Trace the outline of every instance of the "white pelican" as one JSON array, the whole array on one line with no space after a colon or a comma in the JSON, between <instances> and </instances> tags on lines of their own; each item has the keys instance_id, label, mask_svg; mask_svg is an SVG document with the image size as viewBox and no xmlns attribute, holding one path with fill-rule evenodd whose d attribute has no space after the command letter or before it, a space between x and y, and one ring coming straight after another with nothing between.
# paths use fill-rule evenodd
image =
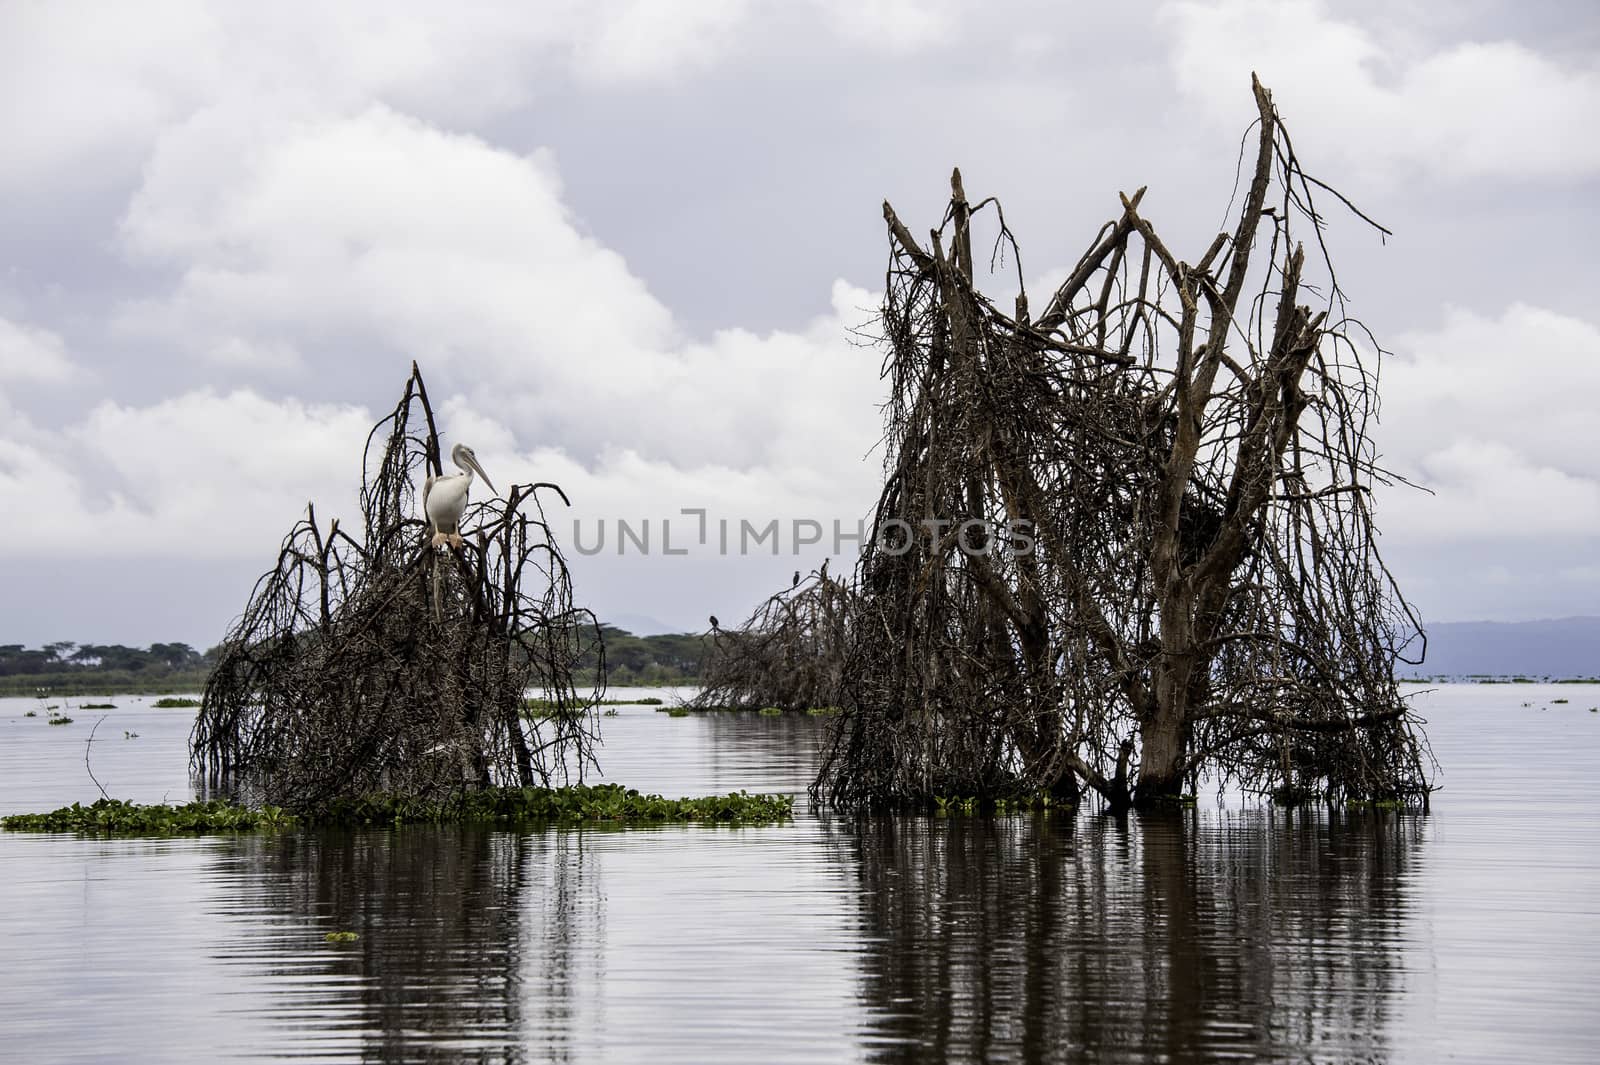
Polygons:
<instances>
[{"instance_id":1,"label":"white pelican","mask_svg":"<svg viewBox=\"0 0 1600 1065\"><path fill-rule=\"evenodd\" d=\"M452 461L464 472L457 474L430 476L424 482L422 507L433 530L432 545L436 547L447 544L460 548L463 542L458 526L468 500L468 494L475 474L482 476L492 493L495 489L491 480L478 463L472 447L457 443L451 453Z\"/></svg>"}]
</instances>

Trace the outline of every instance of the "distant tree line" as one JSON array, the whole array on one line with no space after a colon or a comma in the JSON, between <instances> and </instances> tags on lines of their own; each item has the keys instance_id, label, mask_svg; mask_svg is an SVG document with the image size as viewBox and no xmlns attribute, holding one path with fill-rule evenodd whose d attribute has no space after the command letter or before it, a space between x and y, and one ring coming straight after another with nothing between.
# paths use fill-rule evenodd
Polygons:
<instances>
[{"instance_id":1,"label":"distant tree line","mask_svg":"<svg viewBox=\"0 0 1600 1065\"><path fill-rule=\"evenodd\" d=\"M638 636L611 625L602 625L608 684L615 686L642 685L690 684L699 682L701 665L709 645L706 638L699 634L669 634L650 636ZM598 663L595 653L592 649L579 667L592 673Z\"/></svg>"},{"instance_id":2,"label":"distant tree line","mask_svg":"<svg viewBox=\"0 0 1600 1065\"><path fill-rule=\"evenodd\" d=\"M202 653L186 643L153 643L147 649L116 644L102 645L63 641L47 644L37 649L30 649L20 644L0 645L0 677L52 674L76 674L92 672L165 673L208 670L220 650L214 647Z\"/></svg>"},{"instance_id":3,"label":"distant tree line","mask_svg":"<svg viewBox=\"0 0 1600 1065\"><path fill-rule=\"evenodd\" d=\"M215 664L223 648L216 646L202 652L183 642L154 643L145 648L58 641L33 649L20 644L0 645L0 690L31 692L36 687L77 687L88 683L96 688L126 682L133 686L193 679L198 689ZM616 685L696 684L707 645L704 636L693 634L638 636L614 626L602 625L608 684ZM598 649L591 647L578 667L591 677L598 664Z\"/></svg>"}]
</instances>

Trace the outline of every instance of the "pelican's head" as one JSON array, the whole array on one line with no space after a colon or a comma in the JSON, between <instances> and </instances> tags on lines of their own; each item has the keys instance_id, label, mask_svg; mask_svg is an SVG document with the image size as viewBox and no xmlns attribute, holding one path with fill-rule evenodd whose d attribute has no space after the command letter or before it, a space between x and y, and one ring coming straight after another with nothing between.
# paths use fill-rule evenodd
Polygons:
<instances>
[{"instance_id":1,"label":"pelican's head","mask_svg":"<svg viewBox=\"0 0 1600 1065\"><path fill-rule=\"evenodd\" d=\"M453 449L451 454L453 462L461 469L470 473L474 472L483 479L493 493L497 491L491 480L479 464L473 450L470 446L458 443Z\"/></svg>"}]
</instances>

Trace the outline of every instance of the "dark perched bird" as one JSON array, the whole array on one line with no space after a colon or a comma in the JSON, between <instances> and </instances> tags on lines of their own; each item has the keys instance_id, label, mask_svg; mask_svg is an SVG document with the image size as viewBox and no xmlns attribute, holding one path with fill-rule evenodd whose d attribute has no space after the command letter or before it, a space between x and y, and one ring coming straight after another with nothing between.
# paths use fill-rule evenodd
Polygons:
<instances>
[{"instance_id":1,"label":"dark perched bird","mask_svg":"<svg viewBox=\"0 0 1600 1065\"><path fill-rule=\"evenodd\" d=\"M792 583L792 587L797 587L800 581L800 573L797 569L794 573Z\"/></svg>"},{"instance_id":2,"label":"dark perched bird","mask_svg":"<svg viewBox=\"0 0 1600 1065\"><path fill-rule=\"evenodd\" d=\"M709 619L712 630L719 630L719 621L715 615L711 615Z\"/></svg>"}]
</instances>

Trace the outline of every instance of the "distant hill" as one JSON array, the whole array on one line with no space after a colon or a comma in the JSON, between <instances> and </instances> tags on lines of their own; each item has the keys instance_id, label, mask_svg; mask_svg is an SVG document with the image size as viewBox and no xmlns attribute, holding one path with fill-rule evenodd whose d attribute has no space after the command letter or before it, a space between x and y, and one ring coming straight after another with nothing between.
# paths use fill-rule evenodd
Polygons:
<instances>
[{"instance_id":1,"label":"distant hill","mask_svg":"<svg viewBox=\"0 0 1600 1065\"><path fill-rule=\"evenodd\" d=\"M1431 677L1481 674L1560 678L1600 677L1600 617L1585 616L1513 623L1497 622L1455 622L1427 624L1428 642L1426 660L1419 666L1402 666L1397 672L1404 677Z\"/></svg>"}]
</instances>

